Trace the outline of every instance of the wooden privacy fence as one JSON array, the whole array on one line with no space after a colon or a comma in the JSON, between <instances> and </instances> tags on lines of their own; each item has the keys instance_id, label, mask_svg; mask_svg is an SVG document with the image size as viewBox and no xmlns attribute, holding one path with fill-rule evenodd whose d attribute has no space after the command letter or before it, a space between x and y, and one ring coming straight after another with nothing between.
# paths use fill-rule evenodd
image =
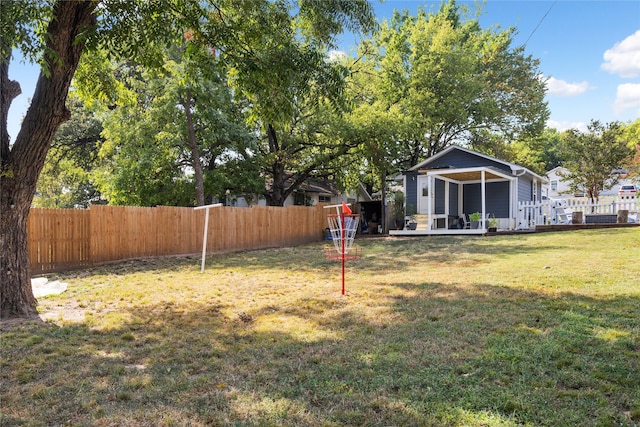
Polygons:
<instances>
[{"instance_id":1,"label":"wooden privacy fence","mask_svg":"<svg viewBox=\"0 0 640 427\"><path fill-rule=\"evenodd\" d=\"M205 210L179 207L140 207L100 206L96 205L87 210L63 209L31 209L28 221L28 242L32 273L36 274L85 267L115 261L135 258L202 253ZM207 253L298 245L321 240L326 223L327 210L319 205L312 207L295 206L285 207L256 206L248 208L218 207L209 209L209 230L207 238Z\"/></svg>"}]
</instances>

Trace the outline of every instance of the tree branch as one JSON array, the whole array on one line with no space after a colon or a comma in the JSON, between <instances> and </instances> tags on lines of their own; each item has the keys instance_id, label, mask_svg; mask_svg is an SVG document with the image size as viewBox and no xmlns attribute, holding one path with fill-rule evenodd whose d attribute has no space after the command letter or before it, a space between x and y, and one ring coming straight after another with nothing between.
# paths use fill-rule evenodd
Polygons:
<instances>
[{"instance_id":1,"label":"tree branch","mask_svg":"<svg viewBox=\"0 0 640 427\"><path fill-rule=\"evenodd\" d=\"M8 132L8 111L14 99L22 93L19 82L8 79L9 58L1 58L0 61L0 127L0 174L5 163L8 159L10 148L10 138ZM9 57L11 56L11 51L9 51Z\"/></svg>"}]
</instances>

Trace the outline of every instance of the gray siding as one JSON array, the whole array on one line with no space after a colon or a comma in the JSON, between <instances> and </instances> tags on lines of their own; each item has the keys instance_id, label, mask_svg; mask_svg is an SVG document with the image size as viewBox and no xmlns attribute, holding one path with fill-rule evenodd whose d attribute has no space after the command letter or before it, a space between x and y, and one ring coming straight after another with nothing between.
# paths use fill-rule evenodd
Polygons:
<instances>
[{"instance_id":1,"label":"gray siding","mask_svg":"<svg viewBox=\"0 0 640 427\"><path fill-rule=\"evenodd\" d=\"M411 209L412 206L413 211L407 213L411 214L417 212L417 172L407 172L405 182L406 180L406 187L405 200L407 212Z\"/></svg>"},{"instance_id":2,"label":"gray siding","mask_svg":"<svg viewBox=\"0 0 640 427\"><path fill-rule=\"evenodd\" d=\"M422 167L422 169L456 168L483 167L494 167L511 175L511 171L510 167L499 162L493 161L489 159L459 150L452 150L441 157L429 162Z\"/></svg>"},{"instance_id":3,"label":"gray siding","mask_svg":"<svg viewBox=\"0 0 640 427\"><path fill-rule=\"evenodd\" d=\"M518 202L525 201L533 201L533 187L532 178L526 175L518 177Z\"/></svg>"},{"instance_id":4,"label":"gray siding","mask_svg":"<svg viewBox=\"0 0 640 427\"><path fill-rule=\"evenodd\" d=\"M450 196L449 201L449 214L452 215L457 215L458 213L458 197L459 185L455 183L449 183Z\"/></svg>"},{"instance_id":5,"label":"gray siding","mask_svg":"<svg viewBox=\"0 0 640 427\"><path fill-rule=\"evenodd\" d=\"M434 214L445 214L445 181L438 179L434 179L435 193L435 207Z\"/></svg>"},{"instance_id":6,"label":"gray siding","mask_svg":"<svg viewBox=\"0 0 640 427\"><path fill-rule=\"evenodd\" d=\"M486 187L486 206L487 212L493 215L497 218L509 218L509 182L504 181L502 182L496 182L488 183Z\"/></svg>"},{"instance_id":7,"label":"gray siding","mask_svg":"<svg viewBox=\"0 0 640 427\"><path fill-rule=\"evenodd\" d=\"M469 214L475 212L481 212L482 207L481 192L481 184L477 183L478 184L467 184L463 186L463 212Z\"/></svg>"},{"instance_id":8,"label":"gray siding","mask_svg":"<svg viewBox=\"0 0 640 427\"><path fill-rule=\"evenodd\" d=\"M486 213L491 214L498 218L509 218L509 182L503 181L501 182L491 182L486 184ZM464 185L463 189L464 193L464 201L463 212L469 214L475 212L482 212L481 183Z\"/></svg>"}]
</instances>

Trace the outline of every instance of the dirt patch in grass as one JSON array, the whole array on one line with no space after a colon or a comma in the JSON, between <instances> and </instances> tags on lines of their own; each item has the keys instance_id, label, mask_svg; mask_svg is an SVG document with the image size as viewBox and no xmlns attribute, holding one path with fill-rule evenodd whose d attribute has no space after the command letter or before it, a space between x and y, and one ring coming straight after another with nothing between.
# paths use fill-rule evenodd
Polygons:
<instances>
[{"instance_id":1,"label":"dirt patch in grass","mask_svg":"<svg viewBox=\"0 0 640 427\"><path fill-rule=\"evenodd\" d=\"M50 308L43 312L39 313L39 318L44 321L53 321L67 323L79 323L85 321L85 310L70 302L67 302L54 308Z\"/></svg>"}]
</instances>

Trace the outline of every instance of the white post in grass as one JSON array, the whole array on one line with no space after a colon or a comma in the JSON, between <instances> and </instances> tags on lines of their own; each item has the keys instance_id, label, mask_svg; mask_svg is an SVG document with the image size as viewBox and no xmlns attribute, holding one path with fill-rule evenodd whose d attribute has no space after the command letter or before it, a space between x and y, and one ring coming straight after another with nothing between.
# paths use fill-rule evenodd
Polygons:
<instances>
[{"instance_id":1,"label":"white post in grass","mask_svg":"<svg viewBox=\"0 0 640 427\"><path fill-rule=\"evenodd\" d=\"M208 205L195 207L194 210L205 209L205 222L203 238L202 258L201 265L201 273L203 273L205 268L206 251L207 243L208 228L209 216L209 209L212 207L218 207L222 206L223 205L220 203Z\"/></svg>"}]
</instances>

